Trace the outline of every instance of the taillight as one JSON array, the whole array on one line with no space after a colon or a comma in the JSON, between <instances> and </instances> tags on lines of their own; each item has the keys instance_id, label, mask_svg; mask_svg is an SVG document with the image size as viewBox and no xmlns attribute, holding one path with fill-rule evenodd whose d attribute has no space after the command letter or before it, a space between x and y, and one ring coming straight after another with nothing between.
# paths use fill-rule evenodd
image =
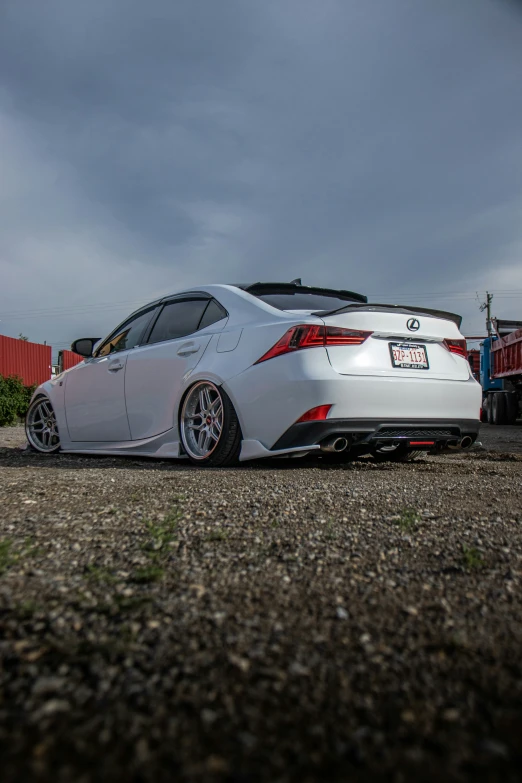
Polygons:
<instances>
[{"instance_id":1,"label":"taillight","mask_svg":"<svg viewBox=\"0 0 522 783\"><path fill-rule=\"evenodd\" d=\"M309 410L305 413L298 419L296 423L300 423L304 422L325 420L332 406L330 403L329 405L324 405L318 406Z\"/></svg>"},{"instance_id":2,"label":"taillight","mask_svg":"<svg viewBox=\"0 0 522 783\"><path fill-rule=\"evenodd\" d=\"M452 353L467 358L467 345L465 340L450 340L446 339L444 342L445 347Z\"/></svg>"},{"instance_id":3,"label":"taillight","mask_svg":"<svg viewBox=\"0 0 522 783\"><path fill-rule=\"evenodd\" d=\"M276 344L254 364L257 364L280 355L307 348L331 346L361 345L373 332L353 330L330 326L305 324L292 327L284 334Z\"/></svg>"},{"instance_id":4,"label":"taillight","mask_svg":"<svg viewBox=\"0 0 522 783\"><path fill-rule=\"evenodd\" d=\"M372 332L352 330L336 327L326 326L325 343L327 346L358 345L362 344L372 333Z\"/></svg>"}]
</instances>

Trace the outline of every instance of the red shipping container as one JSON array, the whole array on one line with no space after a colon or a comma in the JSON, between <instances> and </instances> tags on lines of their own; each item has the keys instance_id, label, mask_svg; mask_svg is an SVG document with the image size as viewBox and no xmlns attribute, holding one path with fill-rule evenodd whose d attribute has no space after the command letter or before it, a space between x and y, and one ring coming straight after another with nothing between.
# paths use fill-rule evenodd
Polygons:
<instances>
[{"instance_id":1,"label":"red shipping container","mask_svg":"<svg viewBox=\"0 0 522 783\"><path fill-rule=\"evenodd\" d=\"M468 359L472 372L473 376L478 380L480 375L480 351L476 349L469 349L468 352Z\"/></svg>"},{"instance_id":2,"label":"red shipping container","mask_svg":"<svg viewBox=\"0 0 522 783\"><path fill-rule=\"evenodd\" d=\"M61 372L68 370L75 366L84 360L84 357L69 350L61 350L60 353L59 364Z\"/></svg>"},{"instance_id":3,"label":"red shipping container","mask_svg":"<svg viewBox=\"0 0 522 783\"><path fill-rule=\"evenodd\" d=\"M20 377L26 386L41 384L51 378L51 371L52 351L51 347L1 335L0 336L0 374L5 377L13 375Z\"/></svg>"}]
</instances>

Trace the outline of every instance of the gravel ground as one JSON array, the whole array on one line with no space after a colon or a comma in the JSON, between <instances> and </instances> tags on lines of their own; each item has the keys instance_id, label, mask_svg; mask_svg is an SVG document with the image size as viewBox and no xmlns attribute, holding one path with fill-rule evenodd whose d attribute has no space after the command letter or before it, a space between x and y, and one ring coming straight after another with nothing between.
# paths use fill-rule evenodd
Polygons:
<instances>
[{"instance_id":1,"label":"gravel ground","mask_svg":"<svg viewBox=\"0 0 522 783\"><path fill-rule=\"evenodd\" d=\"M47 458L21 451L21 428L0 431L0 742L2 782L50 780L68 783L190 781L244 783L262 781L518 781L522 779L521 577L522 573L522 428L484 428L480 438L486 448L463 455L429 458L409 465L377 464L365 459L343 466L294 460L225 470L198 470L179 463L58 456Z\"/></svg>"},{"instance_id":2,"label":"gravel ground","mask_svg":"<svg viewBox=\"0 0 522 783\"><path fill-rule=\"evenodd\" d=\"M482 425L479 440L486 449L492 451L500 451L510 453L522 453L522 420L515 426L496 426Z\"/></svg>"}]
</instances>

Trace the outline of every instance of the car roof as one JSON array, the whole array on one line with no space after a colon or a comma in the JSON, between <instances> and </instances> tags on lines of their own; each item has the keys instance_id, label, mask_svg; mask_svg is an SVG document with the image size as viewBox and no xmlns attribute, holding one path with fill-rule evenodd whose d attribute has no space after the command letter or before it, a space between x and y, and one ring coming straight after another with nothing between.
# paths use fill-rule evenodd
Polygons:
<instances>
[{"instance_id":1,"label":"car roof","mask_svg":"<svg viewBox=\"0 0 522 783\"><path fill-rule=\"evenodd\" d=\"M156 306L167 300L177 296L196 295L203 295L210 296L224 288L228 289L235 288L255 296L261 296L265 294L281 294L304 293L340 297L367 304L368 299L365 295L342 289L333 289L314 286L305 286L299 283L275 282L257 282L253 283L208 284L170 293L148 302L137 309L127 317L129 318L148 308Z\"/></svg>"}]
</instances>

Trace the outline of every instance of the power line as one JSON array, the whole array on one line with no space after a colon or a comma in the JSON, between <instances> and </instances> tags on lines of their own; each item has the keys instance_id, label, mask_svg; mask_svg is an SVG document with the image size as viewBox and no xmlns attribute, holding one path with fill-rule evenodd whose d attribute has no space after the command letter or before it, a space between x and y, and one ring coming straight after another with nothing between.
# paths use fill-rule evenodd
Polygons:
<instances>
[{"instance_id":1,"label":"power line","mask_svg":"<svg viewBox=\"0 0 522 783\"><path fill-rule=\"evenodd\" d=\"M138 306L151 300L142 300L144 299L127 302L81 305L76 307L41 309L39 310L35 309L24 311L0 311L3 318L8 318L13 319L17 318L48 317L55 317L60 315L84 314L94 311L100 311L125 308L133 306Z\"/></svg>"},{"instance_id":2,"label":"power line","mask_svg":"<svg viewBox=\"0 0 522 783\"><path fill-rule=\"evenodd\" d=\"M2 316L10 316L30 314L41 315L49 313L54 315L59 312L76 312L97 309L108 309L119 307L135 305L139 306L142 302L155 301L147 297L141 299L116 302L88 303L62 308L33 309L25 311L21 310L3 311ZM433 292L393 294L389 292L379 294L375 293L368 294L372 297L388 297L393 298L416 297L449 298L476 298L476 292ZM519 291L508 290L504 291L491 291L497 296L522 296L522 290Z\"/></svg>"},{"instance_id":3,"label":"power line","mask_svg":"<svg viewBox=\"0 0 522 783\"><path fill-rule=\"evenodd\" d=\"M87 315L87 314L140 306L154 300L150 298L143 298L138 300L130 300L111 303L95 303L73 306L42 309L0 311L1 317L3 321L46 318L65 317L73 315ZM471 300L476 299L476 293L451 291L438 293L430 292L405 294L375 293L368 294L368 298L372 300L398 300L402 301L425 298L436 300ZM522 297L522 291L501 290L489 292L499 298L517 298Z\"/></svg>"}]
</instances>

